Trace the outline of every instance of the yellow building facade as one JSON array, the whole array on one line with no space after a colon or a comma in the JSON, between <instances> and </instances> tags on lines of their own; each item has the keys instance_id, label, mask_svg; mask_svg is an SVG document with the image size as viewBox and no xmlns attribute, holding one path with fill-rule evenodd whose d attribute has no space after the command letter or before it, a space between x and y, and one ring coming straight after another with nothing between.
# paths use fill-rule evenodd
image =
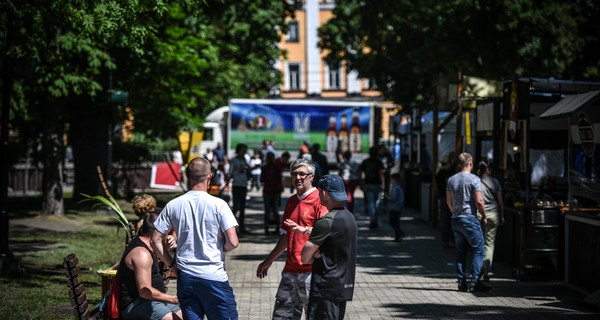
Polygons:
<instances>
[{"instance_id":1,"label":"yellow building facade","mask_svg":"<svg viewBox=\"0 0 600 320\"><path fill-rule=\"evenodd\" d=\"M287 54L279 59L277 68L281 70L283 77L283 83L280 88L279 95L283 98L305 98L310 97L328 99L360 98L367 99L382 100L381 92L369 88L369 81L358 78L357 72L347 70L343 61L340 65L330 66L323 60L324 54L318 49L318 28L332 18L335 1L331 0L305 0L300 8L296 10L294 18L288 20L289 32L283 36L279 46Z\"/></svg>"}]
</instances>

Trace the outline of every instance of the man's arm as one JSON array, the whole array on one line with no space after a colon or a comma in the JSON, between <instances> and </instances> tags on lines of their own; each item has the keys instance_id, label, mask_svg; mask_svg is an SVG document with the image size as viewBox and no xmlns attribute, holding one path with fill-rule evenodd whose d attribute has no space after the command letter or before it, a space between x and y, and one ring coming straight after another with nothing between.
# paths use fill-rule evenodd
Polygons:
<instances>
[{"instance_id":1,"label":"man's arm","mask_svg":"<svg viewBox=\"0 0 600 320\"><path fill-rule=\"evenodd\" d=\"M476 206L478 210L481 215L481 221L483 225L487 224L487 219L485 209L485 204L481 191L475 191L474 195L475 199Z\"/></svg>"},{"instance_id":2,"label":"man's arm","mask_svg":"<svg viewBox=\"0 0 600 320\"><path fill-rule=\"evenodd\" d=\"M152 267L153 261L151 253L144 248L140 247L132 250L128 257L130 261L125 260L128 265L134 272L138 292L140 297L147 300L160 301L168 303L177 304L179 303L177 296L169 295L158 290L152 286Z\"/></svg>"},{"instance_id":3,"label":"man's arm","mask_svg":"<svg viewBox=\"0 0 600 320\"><path fill-rule=\"evenodd\" d=\"M317 257L321 256L318 254L319 245L317 245L309 241L307 241L304 246L302 250L301 255L302 263L305 264L312 264L315 257L315 253Z\"/></svg>"},{"instance_id":4,"label":"man's arm","mask_svg":"<svg viewBox=\"0 0 600 320\"><path fill-rule=\"evenodd\" d=\"M289 235L284 233L280 238L273 250L269 254L265 260L258 265L256 273L257 277L261 279L267 276L268 270L272 264L281 254L287 250L287 246Z\"/></svg>"},{"instance_id":5,"label":"man's arm","mask_svg":"<svg viewBox=\"0 0 600 320\"><path fill-rule=\"evenodd\" d=\"M231 227L225 231L226 240L223 251L225 252L229 252L237 248L239 244L239 241L235 227Z\"/></svg>"},{"instance_id":6,"label":"man's arm","mask_svg":"<svg viewBox=\"0 0 600 320\"><path fill-rule=\"evenodd\" d=\"M151 242L154 251L158 258L168 266L171 267L173 266L174 260L168 252L168 248L165 248L163 244L163 240L166 235L156 230L154 230L152 235Z\"/></svg>"},{"instance_id":7,"label":"man's arm","mask_svg":"<svg viewBox=\"0 0 600 320\"><path fill-rule=\"evenodd\" d=\"M500 223L501 225L504 224L505 220L504 213L504 208L502 191L500 189L497 194L497 198L499 209L500 219Z\"/></svg>"}]
</instances>

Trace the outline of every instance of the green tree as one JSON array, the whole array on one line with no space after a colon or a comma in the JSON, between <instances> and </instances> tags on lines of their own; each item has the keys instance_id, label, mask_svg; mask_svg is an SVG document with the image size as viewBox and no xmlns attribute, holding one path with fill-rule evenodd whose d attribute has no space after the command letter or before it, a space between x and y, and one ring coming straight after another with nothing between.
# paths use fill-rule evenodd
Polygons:
<instances>
[{"instance_id":1,"label":"green tree","mask_svg":"<svg viewBox=\"0 0 600 320\"><path fill-rule=\"evenodd\" d=\"M440 73L448 75L461 71L465 74L496 79L509 79L521 76L568 78L585 78L594 74L588 67L581 67L587 74L577 71L571 66L597 66L598 56L590 57L593 61L585 61L582 53L591 40L596 42L599 34L597 19L587 12L597 12L597 5L589 1L529 1L525 0L483 1L456 0L452 1L417 0L386 0L376 1L338 0L334 12L335 17L319 29L320 48L326 51L328 60L346 60L349 67L358 71L361 76L372 80L389 98L408 105L416 103L426 103L430 100L432 78ZM584 31L593 33L582 36L584 24L590 27Z\"/></svg>"},{"instance_id":2,"label":"green tree","mask_svg":"<svg viewBox=\"0 0 600 320\"><path fill-rule=\"evenodd\" d=\"M42 214L63 214L62 168L63 152L63 136L70 117L67 106L76 105L78 109L94 109L91 107L104 102L104 71L116 68L108 51L113 47L125 47L135 50L140 48L149 33L149 20L160 15L165 10L159 1L145 6L127 2L120 4L113 1L64 1L2 1L3 12L1 30L2 39L3 65L4 69L15 69L15 65L10 65L5 61L18 61L24 65L35 65L27 81L15 78L15 85L24 87L27 97L23 102L26 111L33 122L41 123L42 160L44 167L43 179ZM11 81L11 79L6 78L2 81Z\"/></svg>"},{"instance_id":3,"label":"green tree","mask_svg":"<svg viewBox=\"0 0 600 320\"><path fill-rule=\"evenodd\" d=\"M286 1L272 0L251 0L244 1L224 0L220 1L206 1L204 6L193 6L183 2L169 4L168 13L158 26L156 36L147 43L145 54L139 59L132 59L131 53L118 54L116 60L119 65L114 78L118 85L130 92L130 98L136 117L136 132L163 138L175 137L180 130L198 129L204 116L213 110L227 104L229 99L253 96L262 97L267 96L272 88L278 86L281 80L280 72L273 67L280 54L278 46L281 29L285 28L285 17L291 14L289 5Z\"/></svg>"},{"instance_id":4,"label":"green tree","mask_svg":"<svg viewBox=\"0 0 600 320\"><path fill-rule=\"evenodd\" d=\"M21 124L19 132L26 132L30 128L41 127L42 160L44 164L43 214L63 214L62 174L63 138L65 131L69 134L76 169L74 194L95 194L100 191L95 166L106 167L108 133L115 128L108 124L121 122L119 108L108 104L107 95L109 88L129 91L130 103L136 114L136 127L148 137L174 137L179 129L197 127L205 113L225 104L231 97L264 96L280 82L280 76L273 66L280 53L277 46L286 15L292 14L288 2L279 0L239 1L228 0L115 2L107 0L89 1L62 0L56 1L0 1L3 12L0 16L0 39L3 56L3 71L15 61L19 64L35 66L28 76L15 78L13 89L13 111L12 124Z\"/></svg>"}]
</instances>

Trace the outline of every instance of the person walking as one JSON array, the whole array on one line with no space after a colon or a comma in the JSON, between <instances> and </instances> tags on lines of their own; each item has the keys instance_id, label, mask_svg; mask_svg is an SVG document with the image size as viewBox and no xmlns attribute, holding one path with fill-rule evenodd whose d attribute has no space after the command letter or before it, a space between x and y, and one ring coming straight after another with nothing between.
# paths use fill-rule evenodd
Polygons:
<instances>
[{"instance_id":1,"label":"person walking","mask_svg":"<svg viewBox=\"0 0 600 320\"><path fill-rule=\"evenodd\" d=\"M473 157L468 153L461 153L458 158L459 172L449 178L447 183L446 200L449 207L452 213L452 224L456 245L456 253L458 280L458 290L471 292L478 291L489 291L491 288L485 285L479 280L485 251L484 241L481 226L487 224L487 220L484 202L481 193L481 182L478 176L471 173L473 166ZM472 258L470 270L470 283L467 284L467 280L465 276L465 267L468 249L472 249ZM477 215L477 209L481 215L481 225L478 220Z\"/></svg>"},{"instance_id":2,"label":"person walking","mask_svg":"<svg viewBox=\"0 0 600 320\"><path fill-rule=\"evenodd\" d=\"M448 247L454 247L455 245L454 237L451 225L451 212L446 200L446 190L448 178L456 173L456 157L454 152L450 152L443 162L443 167L439 170L435 176L435 180L439 197L439 202L441 226L441 235L443 246Z\"/></svg>"},{"instance_id":3,"label":"person walking","mask_svg":"<svg viewBox=\"0 0 600 320\"><path fill-rule=\"evenodd\" d=\"M303 264L312 264L312 276L307 318L312 320L331 319L344 319L347 301L352 301L355 281L358 228L353 214L344 207L344 203L347 199L343 181L339 175L326 175L317 183L321 203L330 211L326 215L317 220L313 228L309 231L310 237L303 247L301 255ZM298 232L299 226L294 226L294 230ZM295 223L290 221L291 226Z\"/></svg>"},{"instance_id":4,"label":"person walking","mask_svg":"<svg viewBox=\"0 0 600 320\"><path fill-rule=\"evenodd\" d=\"M255 186L257 191L260 191L261 185L261 177L263 161L261 154L257 149L254 153L254 154L249 163L250 168L252 177L251 179L250 188L250 192Z\"/></svg>"},{"instance_id":5,"label":"person walking","mask_svg":"<svg viewBox=\"0 0 600 320\"><path fill-rule=\"evenodd\" d=\"M404 207L404 192L400 183L400 173L395 173L391 175L391 181L392 185L390 195L390 200L387 205L389 214L389 221L390 225L394 231L394 241L401 242L404 236L405 235L400 226L400 219L403 207Z\"/></svg>"},{"instance_id":6,"label":"person walking","mask_svg":"<svg viewBox=\"0 0 600 320\"><path fill-rule=\"evenodd\" d=\"M177 264L178 275L177 282L178 296L184 319L201 319L205 316L209 319L238 319L236 300L225 269L225 253L238 248L239 242L236 231L237 223L232 211L224 200L210 195L207 191L212 176L211 165L205 158L195 158L190 161L186 170L188 181L188 192L168 202L154 224L156 229L152 236L152 246L158 257L170 267ZM171 257L163 246L162 240L171 228L174 228L177 235L177 248L175 260Z\"/></svg>"},{"instance_id":7,"label":"person walking","mask_svg":"<svg viewBox=\"0 0 600 320\"><path fill-rule=\"evenodd\" d=\"M248 190L248 172L250 167L247 157L246 159L247 146L241 143L236 145L235 151L236 155L230 159L230 166L228 176L230 180L233 180L232 185L232 195L233 205L232 210L234 215L238 215L239 231L242 234L247 234L249 233L245 226L245 216L246 198Z\"/></svg>"},{"instance_id":8,"label":"person walking","mask_svg":"<svg viewBox=\"0 0 600 320\"><path fill-rule=\"evenodd\" d=\"M257 277L261 279L267 276L268 271L272 264L281 254L287 250L287 255L285 265L281 275L281 280L277 290L272 319L300 319L303 311L307 310L312 268L312 264L303 264L301 258L301 252L310 234L309 229L313 227L316 220L327 213L327 208L321 205L318 190L311 185L315 172L315 165L310 159L300 158L292 163L290 167L292 180L297 192L288 199L284 211L283 222L280 228L281 235L277 243L265 260L258 265L256 273ZM302 228L302 232L293 232L289 225L288 220L293 221Z\"/></svg>"},{"instance_id":9,"label":"person walking","mask_svg":"<svg viewBox=\"0 0 600 320\"><path fill-rule=\"evenodd\" d=\"M279 205L281 197L281 193L283 192L282 175L282 168L276 161L274 153L268 151L266 158L266 163L262 168L262 172L260 179L263 185L264 217L264 226L265 234L269 234L269 224L273 223L276 227L273 233L278 234L280 222L279 211Z\"/></svg>"},{"instance_id":10,"label":"person walking","mask_svg":"<svg viewBox=\"0 0 600 320\"><path fill-rule=\"evenodd\" d=\"M385 168L378 156L378 149L376 146L372 146L369 150L369 156L367 159L363 160L359 167L359 172L358 174L361 188L364 193L366 210L370 218L370 223L369 228L372 229L378 228L378 222L377 209L379 208L381 200L381 194L385 189L384 182L385 184L384 172Z\"/></svg>"},{"instance_id":11,"label":"person walking","mask_svg":"<svg viewBox=\"0 0 600 320\"><path fill-rule=\"evenodd\" d=\"M484 234L485 248L485 254L483 262L483 281L489 281L490 279L489 273L492 265L496 237L498 226L503 225L504 223L504 208L501 185L497 179L491 176L491 168L487 162L481 161L478 165L478 175L480 178L482 185L482 194L485 205L485 211L487 219L487 224L482 226Z\"/></svg>"},{"instance_id":12,"label":"person walking","mask_svg":"<svg viewBox=\"0 0 600 320\"><path fill-rule=\"evenodd\" d=\"M354 193L359 183L359 178L358 173L360 164L353 160L351 152L347 150L348 151L343 152L343 161L339 165L340 176L342 177L347 195L348 199L346 203L346 207L350 212L354 213Z\"/></svg>"}]
</instances>

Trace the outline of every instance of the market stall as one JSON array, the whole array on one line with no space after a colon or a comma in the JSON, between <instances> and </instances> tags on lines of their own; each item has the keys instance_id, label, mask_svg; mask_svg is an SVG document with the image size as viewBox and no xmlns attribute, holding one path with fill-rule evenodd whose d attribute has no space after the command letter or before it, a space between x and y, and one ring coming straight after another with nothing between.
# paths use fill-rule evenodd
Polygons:
<instances>
[{"instance_id":1,"label":"market stall","mask_svg":"<svg viewBox=\"0 0 600 320\"><path fill-rule=\"evenodd\" d=\"M563 117L555 117L543 120L540 116L549 110L565 97L600 88L600 84L566 81L529 78L505 83L502 110L500 117L500 130L495 135L495 141L499 139L499 151L495 158L503 185L505 200L505 224L499 232L497 242L497 258L513 265L516 278L564 279L565 274L565 211L569 203L568 159L569 131L569 120Z\"/></svg>"},{"instance_id":2,"label":"market stall","mask_svg":"<svg viewBox=\"0 0 600 320\"><path fill-rule=\"evenodd\" d=\"M567 96L554 105L539 117L547 122L556 119L568 119L568 159L567 163L568 175L568 205L560 209L565 213L565 232L564 236L565 244L565 281L569 282L586 291L593 292L600 288L600 236L600 183L599 179L600 169L600 116L600 91L591 91L579 94Z\"/></svg>"}]
</instances>

